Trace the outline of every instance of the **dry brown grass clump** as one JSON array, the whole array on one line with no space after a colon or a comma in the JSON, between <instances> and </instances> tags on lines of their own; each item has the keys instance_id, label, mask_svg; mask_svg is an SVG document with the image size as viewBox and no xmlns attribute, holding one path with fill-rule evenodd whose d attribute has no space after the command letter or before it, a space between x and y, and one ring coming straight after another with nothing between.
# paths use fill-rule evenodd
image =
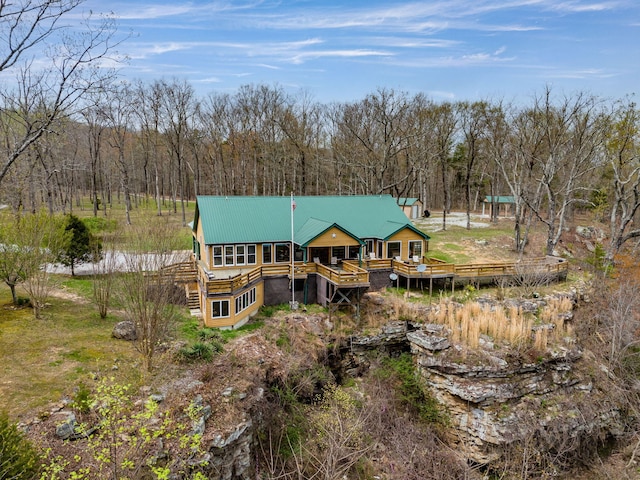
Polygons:
<instances>
[{"instance_id":1,"label":"dry brown grass clump","mask_svg":"<svg viewBox=\"0 0 640 480\"><path fill-rule=\"evenodd\" d=\"M429 318L433 322L447 326L450 331L454 342L464 344L470 348L478 348L482 334L489 337L496 343L505 343L517 348L533 345L540 350L545 350L550 340L554 342L559 342L572 334L571 326L566 324L564 314L571 310L572 305L569 299L564 298L551 301L540 315L539 320L545 323L532 334L536 319L533 315L524 313L520 307L514 306L505 307L498 305L488 305L475 302L469 302L463 305L444 300L440 302L435 311Z\"/></svg>"}]
</instances>

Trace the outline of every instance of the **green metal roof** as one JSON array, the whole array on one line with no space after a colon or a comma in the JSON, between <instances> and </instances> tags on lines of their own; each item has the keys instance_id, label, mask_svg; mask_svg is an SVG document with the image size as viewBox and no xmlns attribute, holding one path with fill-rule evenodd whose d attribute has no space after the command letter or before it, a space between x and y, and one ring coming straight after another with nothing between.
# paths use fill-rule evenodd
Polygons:
<instances>
[{"instance_id":1,"label":"green metal roof","mask_svg":"<svg viewBox=\"0 0 640 480\"><path fill-rule=\"evenodd\" d=\"M420 200L418 198L410 197L399 197L397 202L399 206L410 206L414 204Z\"/></svg>"},{"instance_id":2,"label":"green metal roof","mask_svg":"<svg viewBox=\"0 0 640 480\"><path fill-rule=\"evenodd\" d=\"M500 204L509 203L514 203L514 196L493 196L487 195L489 196L485 196L484 202L491 203L496 203Z\"/></svg>"},{"instance_id":3,"label":"green metal roof","mask_svg":"<svg viewBox=\"0 0 640 480\"><path fill-rule=\"evenodd\" d=\"M429 240L429 236L415 228L408 220L393 198L387 194L378 196L309 196L295 197L296 207L294 214L294 239L296 244L306 244L334 225L359 239L371 238L384 239L407 226ZM291 197L224 196L198 196L194 222L194 229L201 217L205 244L282 242L291 240Z\"/></svg>"}]
</instances>

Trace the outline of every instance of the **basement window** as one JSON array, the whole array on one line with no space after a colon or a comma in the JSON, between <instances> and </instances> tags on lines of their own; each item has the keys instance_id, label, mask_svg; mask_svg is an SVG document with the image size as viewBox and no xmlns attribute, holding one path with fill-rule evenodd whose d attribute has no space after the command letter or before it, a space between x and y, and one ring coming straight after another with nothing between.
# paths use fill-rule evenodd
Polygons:
<instances>
[{"instance_id":1,"label":"basement window","mask_svg":"<svg viewBox=\"0 0 640 480\"><path fill-rule=\"evenodd\" d=\"M222 318L229 317L229 300L214 300L211 302L212 310L212 315L211 313L212 318Z\"/></svg>"}]
</instances>

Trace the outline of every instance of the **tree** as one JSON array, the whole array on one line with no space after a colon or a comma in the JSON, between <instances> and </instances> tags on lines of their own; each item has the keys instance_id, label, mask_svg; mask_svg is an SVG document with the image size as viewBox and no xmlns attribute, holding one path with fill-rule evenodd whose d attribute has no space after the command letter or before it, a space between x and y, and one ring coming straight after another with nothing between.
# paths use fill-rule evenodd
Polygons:
<instances>
[{"instance_id":1,"label":"tree","mask_svg":"<svg viewBox=\"0 0 640 480\"><path fill-rule=\"evenodd\" d=\"M45 306L52 287L48 265L57 259L67 239L68 234L65 230L65 225L60 217L50 215L42 210L34 214L20 215L15 224L17 244L23 255L21 262L22 274L22 284L29 297L36 319L40 319L42 310Z\"/></svg>"},{"instance_id":2,"label":"tree","mask_svg":"<svg viewBox=\"0 0 640 480\"><path fill-rule=\"evenodd\" d=\"M598 165L598 158L603 140L598 100L593 97L580 93L570 97L564 97L558 104L554 103L550 88L546 88L544 94L535 99L534 107L530 113L539 135L536 140L536 148L531 150L531 155L528 159L532 177L536 181L529 184L530 188L525 194L526 205L547 228L546 254L552 255L564 229L567 219L576 203L586 203L584 193L590 189L586 182L588 176Z\"/></svg>"},{"instance_id":3,"label":"tree","mask_svg":"<svg viewBox=\"0 0 640 480\"><path fill-rule=\"evenodd\" d=\"M181 211L183 226L186 226L185 195L185 178L184 165L188 166L186 157L187 151L187 141L191 130L196 108L195 95L193 87L185 81L175 81L171 83L161 82L160 97L164 120L163 131L171 157L175 162L176 167L174 181L174 212L176 207L176 192L180 197Z\"/></svg>"},{"instance_id":4,"label":"tree","mask_svg":"<svg viewBox=\"0 0 640 480\"><path fill-rule=\"evenodd\" d=\"M465 165L464 176L466 214L467 221L465 226L469 230L471 226L470 214L471 208L471 180L474 169L478 160L482 153L481 147L486 133L487 114L489 107L488 102L461 102L457 104L457 108L461 131L464 136L465 154L464 163Z\"/></svg>"},{"instance_id":5,"label":"tree","mask_svg":"<svg viewBox=\"0 0 640 480\"><path fill-rule=\"evenodd\" d=\"M115 276L117 272L119 254L115 249L116 242L112 236L106 248L101 251L101 257L99 262L92 262L92 287L94 303L97 305L99 314L102 319L106 318L111 302L115 280Z\"/></svg>"},{"instance_id":6,"label":"tree","mask_svg":"<svg viewBox=\"0 0 640 480\"><path fill-rule=\"evenodd\" d=\"M127 272L119 277L118 294L125 313L125 317L135 325L137 338L134 345L142 357L144 370L149 371L153 370L153 361L158 345L170 337L180 314L176 303L180 300L180 292L177 288L171 266L187 259L184 251L179 249L181 245L175 231L166 218L158 217L152 223L137 225L130 232L132 240L128 252L124 253L124 267Z\"/></svg>"},{"instance_id":7,"label":"tree","mask_svg":"<svg viewBox=\"0 0 640 480\"><path fill-rule=\"evenodd\" d=\"M6 480L13 479L31 480L37 478L39 473L39 460L40 456L38 451L18 429L15 425L10 422L8 416L5 412L0 412L0 479Z\"/></svg>"},{"instance_id":8,"label":"tree","mask_svg":"<svg viewBox=\"0 0 640 480\"><path fill-rule=\"evenodd\" d=\"M89 18L85 19L84 29L75 36L62 23L82 2L78 0L20 0L15 2L1 2L0 7L0 73L15 73L16 85L13 89L10 82L4 82L0 90L3 107L0 119L3 135L4 154L0 159L0 185L4 180L13 164L44 134L49 131L57 119L78 107L82 98L90 91L101 86L114 75L114 71L97 65L120 43L114 39L115 25L113 19L105 18L96 24ZM33 56L43 51L48 58L39 63L32 60L21 62L28 56ZM35 65L47 64L47 68L38 70Z\"/></svg>"},{"instance_id":9,"label":"tree","mask_svg":"<svg viewBox=\"0 0 640 480\"><path fill-rule=\"evenodd\" d=\"M10 289L12 297L12 301L14 305L18 305L18 300L16 292L16 286L25 281L28 276L31 263L30 252L20 241L20 235L16 225L8 224L0 231L0 277Z\"/></svg>"},{"instance_id":10,"label":"tree","mask_svg":"<svg viewBox=\"0 0 640 480\"><path fill-rule=\"evenodd\" d=\"M454 136L458 127L458 119L456 118L454 105L447 102L441 105L432 107L428 112L434 133L433 144L431 156L440 168L443 196L443 230L446 230L446 215L451 211L452 203L451 181L450 180L452 158L452 151L454 140Z\"/></svg>"},{"instance_id":11,"label":"tree","mask_svg":"<svg viewBox=\"0 0 640 480\"><path fill-rule=\"evenodd\" d=\"M68 214L66 221L65 231L68 233L66 242L57 260L64 265L70 267L72 276L75 276L75 266L78 264L98 260L100 256L102 247L100 242L90 231L83 221L74 215Z\"/></svg>"},{"instance_id":12,"label":"tree","mask_svg":"<svg viewBox=\"0 0 640 480\"><path fill-rule=\"evenodd\" d=\"M640 206L640 142L638 137L640 133L640 115L634 102L623 103L621 102L614 111L607 128L604 152L612 178L612 188L610 204L609 227L609 243L605 257L606 264L612 264L615 256L626 242L630 239L640 237L640 229L634 227L634 218Z\"/></svg>"},{"instance_id":13,"label":"tree","mask_svg":"<svg viewBox=\"0 0 640 480\"><path fill-rule=\"evenodd\" d=\"M415 104L406 93L397 93L393 90L379 89L376 93L369 95L362 101L344 105L334 110L335 131L332 139L334 153L348 168L350 174L355 181L351 187L352 193L369 194L395 193L408 191L415 181L416 164L419 157L414 158L412 154L417 151L412 146L420 140L413 128L414 124L411 119L415 112Z\"/></svg>"}]
</instances>

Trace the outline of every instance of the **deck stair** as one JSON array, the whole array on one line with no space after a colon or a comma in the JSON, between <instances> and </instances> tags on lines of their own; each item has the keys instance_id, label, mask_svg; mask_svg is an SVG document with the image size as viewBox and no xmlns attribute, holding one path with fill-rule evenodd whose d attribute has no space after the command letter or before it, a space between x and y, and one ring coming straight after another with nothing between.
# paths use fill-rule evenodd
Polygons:
<instances>
[{"instance_id":1,"label":"deck stair","mask_svg":"<svg viewBox=\"0 0 640 480\"><path fill-rule=\"evenodd\" d=\"M195 310L200 308L199 295L197 290L192 290L187 292L187 304L189 309L191 310Z\"/></svg>"},{"instance_id":2,"label":"deck stair","mask_svg":"<svg viewBox=\"0 0 640 480\"><path fill-rule=\"evenodd\" d=\"M163 267L160 272L164 276L170 276L174 282L179 283L197 282L197 271L195 261L185 261L176 263Z\"/></svg>"}]
</instances>

